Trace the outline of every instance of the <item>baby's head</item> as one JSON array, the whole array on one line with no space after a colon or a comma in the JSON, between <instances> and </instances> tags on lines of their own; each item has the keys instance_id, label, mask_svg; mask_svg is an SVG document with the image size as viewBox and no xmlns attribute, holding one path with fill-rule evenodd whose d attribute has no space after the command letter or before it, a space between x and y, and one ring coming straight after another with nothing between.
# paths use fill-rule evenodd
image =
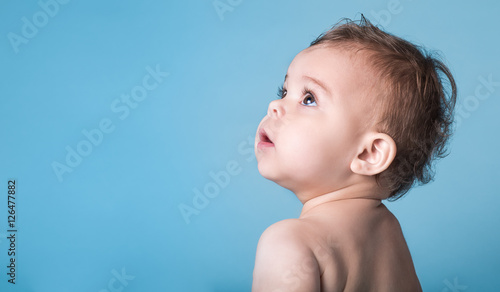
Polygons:
<instances>
[{"instance_id":1,"label":"baby's head","mask_svg":"<svg viewBox=\"0 0 500 292\"><path fill-rule=\"evenodd\" d=\"M382 31L362 17L359 24L349 20L341 22L312 42L311 46L299 53L290 65L278 98L270 103L267 116L262 120L257 131L255 148L259 171L265 177L294 192L302 202L323 194L347 190L351 197L365 197L368 190L374 198L394 200L402 196L417 182L424 184L433 178L432 161L446 155L446 144L450 135L456 96L455 82L447 67L422 49L406 41Z\"/></svg>"}]
</instances>

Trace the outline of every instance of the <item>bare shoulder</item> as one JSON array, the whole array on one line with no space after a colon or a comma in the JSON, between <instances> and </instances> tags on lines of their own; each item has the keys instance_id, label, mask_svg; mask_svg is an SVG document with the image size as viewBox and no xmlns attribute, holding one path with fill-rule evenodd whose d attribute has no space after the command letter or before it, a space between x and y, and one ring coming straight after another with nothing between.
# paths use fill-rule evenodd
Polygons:
<instances>
[{"instance_id":1,"label":"bare shoulder","mask_svg":"<svg viewBox=\"0 0 500 292\"><path fill-rule=\"evenodd\" d=\"M295 244L300 245L303 240L303 233L305 229L304 223L299 219L286 219L275 223L268 227L262 234L259 240L259 244L265 244L270 242L268 241L286 241L282 243L290 242L290 244Z\"/></svg>"},{"instance_id":2,"label":"bare shoulder","mask_svg":"<svg viewBox=\"0 0 500 292\"><path fill-rule=\"evenodd\" d=\"M307 243L305 235L307 231L302 222L298 219L287 219L275 223L270 226L264 231L259 240L257 248L257 260L261 260L270 261L271 258L275 258L286 254L287 259L292 260L295 258L307 257L313 254L312 253Z\"/></svg>"},{"instance_id":3,"label":"bare shoulder","mask_svg":"<svg viewBox=\"0 0 500 292\"><path fill-rule=\"evenodd\" d=\"M310 236L313 250L320 267L321 285L324 291L421 291L418 279L416 275L410 253L397 218L382 204L374 206L369 202L351 201L343 201L336 204L332 204L327 207L317 208L315 213L311 214L307 217L308 228L311 232Z\"/></svg>"},{"instance_id":4,"label":"bare shoulder","mask_svg":"<svg viewBox=\"0 0 500 292\"><path fill-rule=\"evenodd\" d=\"M319 291L320 287L320 281L319 268L313 253L307 243L304 233L306 229L303 224L299 219L287 219L273 224L264 231L260 238L258 244L253 277L252 292L265 291ZM307 273L303 272L307 269Z\"/></svg>"}]
</instances>

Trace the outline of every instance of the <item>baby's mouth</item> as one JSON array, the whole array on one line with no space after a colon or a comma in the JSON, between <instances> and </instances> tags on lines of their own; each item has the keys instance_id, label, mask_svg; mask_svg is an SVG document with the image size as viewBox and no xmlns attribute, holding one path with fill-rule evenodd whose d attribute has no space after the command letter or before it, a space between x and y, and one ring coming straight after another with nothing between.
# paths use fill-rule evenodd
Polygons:
<instances>
[{"instance_id":1,"label":"baby's mouth","mask_svg":"<svg viewBox=\"0 0 500 292\"><path fill-rule=\"evenodd\" d=\"M259 132L259 137L260 139L259 146L266 147L274 146L274 144L267 134L264 129L261 129Z\"/></svg>"}]
</instances>

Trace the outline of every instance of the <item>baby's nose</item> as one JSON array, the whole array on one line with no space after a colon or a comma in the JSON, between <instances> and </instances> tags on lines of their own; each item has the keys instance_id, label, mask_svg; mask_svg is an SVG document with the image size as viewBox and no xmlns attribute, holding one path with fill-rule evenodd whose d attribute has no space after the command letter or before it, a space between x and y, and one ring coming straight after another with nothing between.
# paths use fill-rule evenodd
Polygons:
<instances>
[{"instance_id":1,"label":"baby's nose","mask_svg":"<svg viewBox=\"0 0 500 292\"><path fill-rule=\"evenodd\" d=\"M274 100L269 104L268 111L268 116L272 118L280 118L285 114L285 110L281 102L281 100Z\"/></svg>"}]
</instances>

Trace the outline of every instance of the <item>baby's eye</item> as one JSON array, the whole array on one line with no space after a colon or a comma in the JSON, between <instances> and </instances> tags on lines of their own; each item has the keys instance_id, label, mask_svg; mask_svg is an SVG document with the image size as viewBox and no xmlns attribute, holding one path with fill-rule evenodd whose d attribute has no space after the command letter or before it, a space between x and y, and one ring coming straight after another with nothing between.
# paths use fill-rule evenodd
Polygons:
<instances>
[{"instance_id":1,"label":"baby's eye","mask_svg":"<svg viewBox=\"0 0 500 292\"><path fill-rule=\"evenodd\" d=\"M278 89L278 90L277 94L280 99L282 99L286 96L287 92L287 90L282 88L284 87L282 86L281 85Z\"/></svg>"},{"instance_id":2,"label":"baby's eye","mask_svg":"<svg viewBox=\"0 0 500 292\"><path fill-rule=\"evenodd\" d=\"M315 97L309 92L304 92L305 96L303 100L302 99L302 104L308 106L314 106L318 105L316 103Z\"/></svg>"}]
</instances>

